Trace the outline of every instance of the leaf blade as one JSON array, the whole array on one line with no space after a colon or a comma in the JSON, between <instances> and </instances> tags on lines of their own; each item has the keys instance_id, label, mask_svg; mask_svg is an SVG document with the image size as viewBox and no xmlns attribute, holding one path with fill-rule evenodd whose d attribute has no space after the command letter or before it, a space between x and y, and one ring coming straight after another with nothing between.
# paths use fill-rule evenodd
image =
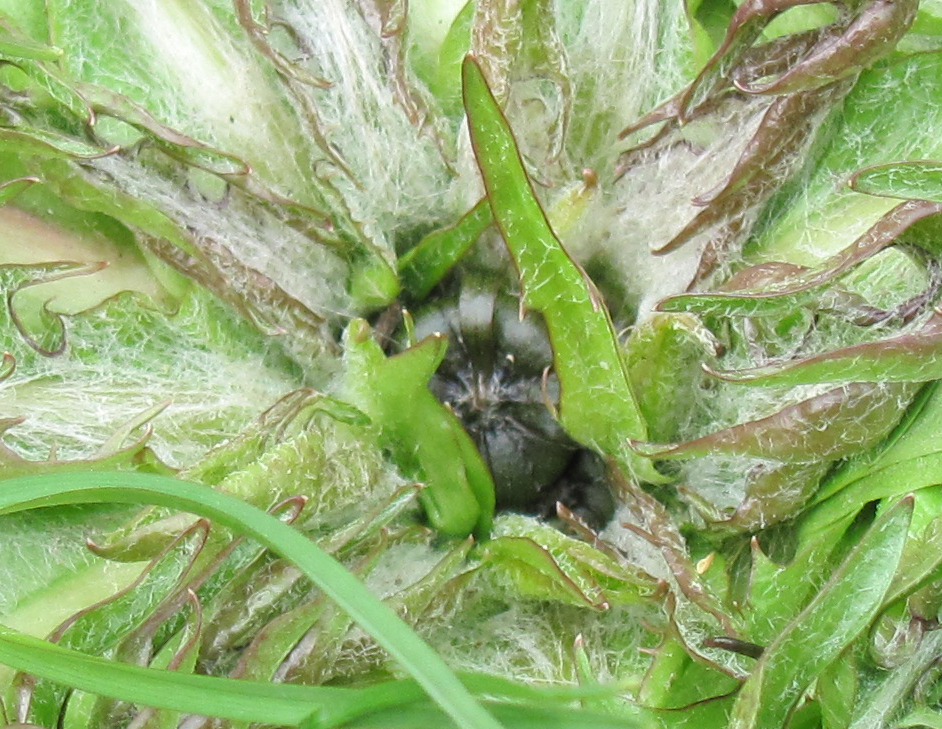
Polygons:
<instances>
[{"instance_id":1,"label":"leaf blade","mask_svg":"<svg viewBox=\"0 0 942 729\"><path fill-rule=\"evenodd\" d=\"M495 220L517 268L523 290L523 303L544 315L554 353L554 366L560 382L559 422L576 441L615 458L621 466L649 482L664 482L650 463L627 450L627 438L643 439L646 427L632 392L609 315L590 280L559 242L533 190L511 130L492 93L476 60L468 55L463 65L464 99L473 146Z\"/></svg>"},{"instance_id":2,"label":"leaf blade","mask_svg":"<svg viewBox=\"0 0 942 729\"><path fill-rule=\"evenodd\" d=\"M897 568L908 531L913 507L913 498L904 498L873 525L828 582L809 604L779 635L766 649L738 696L731 715L730 729L778 729L787 724L787 720L805 688L863 631L880 608Z\"/></svg>"},{"instance_id":3,"label":"leaf blade","mask_svg":"<svg viewBox=\"0 0 942 729\"><path fill-rule=\"evenodd\" d=\"M403 666L458 725L483 729L500 729L500 724L476 702L437 654L412 631L389 607L377 600L357 578L305 536L272 516L237 499L203 486L154 474L134 473L82 473L65 477L46 475L28 476L7 480L0 491L0 515L33 508L71 503L147 503L191 511L253 538L263 545L289 559L384 647Z\"/></svg>"}]
</instances>

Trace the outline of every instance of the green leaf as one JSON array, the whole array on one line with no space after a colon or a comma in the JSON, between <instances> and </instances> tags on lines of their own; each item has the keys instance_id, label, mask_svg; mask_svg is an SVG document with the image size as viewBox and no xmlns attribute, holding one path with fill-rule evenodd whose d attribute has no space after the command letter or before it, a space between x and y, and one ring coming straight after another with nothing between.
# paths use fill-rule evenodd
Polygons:
<instances>
[{"instance_id":1,"label":"green leaf","mask_svg":"<svg viewBox=\"0 0 942 729\"><path fill-rule=\"evenodd\" d=\"M560 382L559 422L577 442L611 456L635 476L650 482L664 482L649 462L631 453L625 445L628 438L643 439L646 430L629 383L610 317L594 285L558 241L533 191L513 135L475 59L468 56L463 65L464 98L475 153L495 219L518 270L525 305L543 314L554 353L554 368Z\"/></svg>"},{"instance_id":2,"label":"green leaf","mask_svg":"<svg viewBox=\"0 0 942 729\"><path fill-rule=\"evenodd\" d=\"M398 268L404 291L413 299L418 300L424 299L434 287L470 248L493 221L490 205L486 199L482 199L455 224L436 230L422 238L417 245L399 259Z\"/></svg>"},{"instance_id":3,"label":"green leaf","mask_svg":"<svg viewBox=\"0 0 942 729\"><path fill-rule=\"evenodd\" d=\"M739 693L731 715L730 729L782 729L805 689L870 623L880 608L898 565L912 515L912 499L904 499L875 522L812 601L778 636L766 649Z\"/></svg>"},{"instance_id":4,"label":"green leaf","mask_svg":"<svg viewBox=\"0 0 942 729\"><path fill-rule=\"evenodd\" d=\"M784 363L739 370L719 370L708 368L711 374L728 381L761 386L789 386L827 382L925 382L942 378L942 315L934 315L916 332L902 334L883 340L853 345L813 356Z\"/></svg>"},{"instance_id":5,"label":"green leaf","mask_svg":"<svg viewBox=\"0 0 942 729\"><path fill-rule=\"evenodd\" d=\"M890 163L868 167L854 174L850 182L851 188L862 193L892 198L924 200L942 203L942 163L928 160L911 161Z\"/></svg>"},{"instance_id":6,"label":"green leaf","mask_svg":"<svg viewBox=\"0 0 942 729\"><path fill-rule=\"evenodd\" d=\"M931 385L928 391L915 405L913 412L879 452L867 454L849 463L824 484L816 499L816 505L804 520L803 529L810 531L827 528L827 525L854 515L867 503L881 499L894 498L941 483L942 451L938 434L942 431L942 391Z\"/></svg>"},{"instance_id":7,"label":"green leaf","mask_svg":"<svg viewBox=\"0 0 942 729\"><path fill-rule=\"evenodd\" d=\"M826 528L814 530L808 529L800 533L797 552L787 564L783 566L772 561L761 549L757 537L752 539L752 564L749 582L749 598L750 610L745 614L750 624L746 634L751 641L764 646L772 642L795 618L813 597L814 593L833 571L835 561L832 555L847 531L852 517L848 517L840 521L828 524ZM782 595L788 595L788 599L782 599Z\"/></svg>"},{"instance_id":8,"label":"green leaf","mask_svg":"<svg viewBox=\"0 0 942 729\"><path fill-rule=\"evenodd\" d=\"M426 483L420 498L433 526L447 536L464 537L473 532L482 537L488 533L493 518L495 491L493 481L476 447L456 416L436 399L427 388L428 382L444 356L447 340L442 336L431 336L400 354L387 358L372 337L368 323L355 319L348 327L344 338L347 373L345 380L346 396L371 417L379 431L381 440L403 473Z\"/></svg>"},{"instance_id":9,"label":"green leaf","mask_svg":"<svg viewBox=\"0 0 942 729\"><path fill-rule=\"evenodd\" d=\"M461 726L482 729L499 729L500 725L478 705L438 656L389 608L374 597L361 582L306 537L272 516L240 501L203 486L156 475L103 473L99 474L75 474L68 477L32 476L5 481L0 492L0 514L69 503L150 503L193 512L255 539L262 545L289 559L368 632L411 673L434 700ZM26 669L43 676L36 665ZM2 660L10 662L7 654Z\"/></svg>"},{"instance_id":10,"label":"green leaf","mask_svg":"<svg viewBox=\"0 0 942 729\"><path fill-rule=\"evenodd\" d=\"M849 724L848 729L884 729L901 706L910 701L915 683L938 659L939 653L942 648L942 631L936 629L925 634L911 658L900 666L885 674L882 681L862 701L858 701L853 712L853 721Z\"/></svg>"},{"instance_id":11,"label":"green leaf","mask_svg":"<svg viewBox=\"0 0 942 729\"><path fill-rule=\"evenodd\" d=\"M942 712L925 707L917 707L906 715L904 718L894 725L895 729L908 729L912 728L927 729L942 729Z\"/></svg>"},{"instance_id":12,"label":"green leaf","mask_svg":"<svg viewBox=\"0 0 942 729\"><path fill-rule=\"evenodd\" d=\"M851 651L845 651L819 675L815 690L815 696L820 707L823 729L842 729L850 723L854 704L856 703L858 682L857 662Z\"/></svg>"}]
</instances>

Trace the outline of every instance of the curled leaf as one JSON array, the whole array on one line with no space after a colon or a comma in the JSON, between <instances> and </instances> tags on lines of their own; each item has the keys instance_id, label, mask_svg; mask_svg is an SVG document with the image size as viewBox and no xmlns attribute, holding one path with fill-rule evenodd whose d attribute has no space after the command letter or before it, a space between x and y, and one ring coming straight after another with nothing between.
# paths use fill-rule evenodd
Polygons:
<instances>
[{"instance_id":1,"label":"curled leaf","mask_svg":"<svg viewBox=\"0 0 942 729\"><path fill-rule=\"evenodd\" d=\"M434 132L436 145L442 150L443 142L437 136L433 116L430 112L421 92L413 86L410 67L407 61L408 43L404 42L406 37L407 23L411 19L407 12L407 2L403 0L357 0L360 14L377 38L383 50L386 82L395 103L400 107L411 124L420 129Z\"/></svg>"},{"instance_id":2,"label":"curled leaf","mask_svg":"<svg viewBox=\"0 0 942 729\"><path fill-rule=\"evenodd\" d=\"M0 184L0 205L4 205L26 190L34 184L41 181L36 177L21 177L23 178L12 179Z\"/></svg>"},{"instance_id":3,"label":"curled leaf","mask_svg":"<svg viewBox=\"0 0 942 729\"><path fill-rule=\"evenodd\" d=\"M117 429L114 436L106 440L94 455L87 458L70 460L57 458L54 448L47 459L32 460L24 457L15 450L1 441L4 433L25 421L26 417L12 418L0 418L0 469L5 477L44 473L67 473L100 470L126 470L143 469L158 473L169 474L174 470L161 461L147 445L151 435L151 429L147 424L150 417L159 413L159 406L135 417ZM146 425L138 436L129 442L134 430Z\"/></svg>"},{"instance_id":4,"label":"curled leaf","mask_svg":"<svg viewBox=\"0 0 942 729\"><path fill-rule=\"evenodd\" d=\"M119 147L113 146L106 148L99 147L79 139L68 137L62 134L38 129L22 130L6 127L0 127L0 139L22 148L33 148L37 153L55 157L63 157L82 160L92 160L115 154L119 151Z\"/></svg>"},{"instance_id":5,"label":"curled leaf","mask_svg":"<svg viewBox=\"0 0 942 729\"><path fill-rule=\"evenodd\" d=\"M843 9L831 25L774 39L759 46L754 45L773 18L800 5L818 4L827 0L746 0L736 9L722 44L691 85L621 132L621 139L651 124L662 124L661 129L622 155L616 176L621 176L637 161L641 149L664 148L684 140L682 127L695 119L708 119L719 110L744 103L761 92L777 96L763 111L757 128L734 167L723 182L693 198L695 204L706 205L664 244L659 241L654 254L667 255L694 240L706 236L693 284L701 283L714 271L725 249L744 236L756 208L770 198L793 174L815 136L825 115L848 94L861 70L892 51L915 17L916 1L872 0Z\"/></svg>"},{"instance_id":6,"label":"curled leaf","mask_svg":"<svg viewBox=\"0 0 942 729\"><path fill-rule=\"evenodd\" d=\"M14 356L8 352L4 352L0 358L0 382L2 382L11 376L15 372L16 364L16 360ZM0 429L0 433L2 433L2 429Z\"/></svg>"},{"instance_id":7,"label":"curled leaf","mask_svg":"<svg viewBox=\"0 0 942 729\"><path fill-rule=\"evenodd\" d=\"M925 382L942 378L942 314L934 312L927 322L917 330L879 341L863 343L792 361L739 370L722 370L704 366L707 372L725 381L759 385L794 385L827 382L868 382L875 383L898 382Z\"/></svg>"},{"instance_id":8,"label":"curled leaf","mask_svg":"<svg viewBox=\"0 0 942 729\"><path fill-rule=\"evenodd\" d=\"M634 518L634 522L621 525L643 538L658 549L682 596L708 616L729 635L738 634L736 620L722 604L719 598L697 571L689 555L684 537L663 504L631 481L620 478L619 487Z\"/></svg>"},{"instance_id":9,"label":"curled leaf","mask_svg":"<svg viewBox=\"0 0 942 729\"><path fill-rule=\"evenodd\" d=\"M729 78L770 21L777 15L798 4L810 4L831 1L827 0L812 0L806 3L797 3L793 0L746 0L739 7L728 25L724 41L697 77L677 100L677 116L682 121L687 121L702 109L703 104L730 87Z\"/></svg>"},{"instance_id":10,"label":"curled leaf","mask_svg":"<svg viewBox=\"0 0 942 729\"><path fill-rule=\"evenodd\" d=\"M847 94L851 84L838 84L815 90L777 97L764 113L758 127L726 180L714 189L703 193L694 199L694 203L707 206L669 241L651 252L657 255L666 255L678 249L699 234L715 226L733 226L724 237L730 240L739 232L734 223L745 211L767 199L788 177L792 166L813 137L824 113Z\"/></svg>"},{"instance_id":11,"label":"curled leaf","mask_svg":"<svg viewBox=\"0 0 942 729\"><path fill-rule=\"evenodd\" d=\"M745 93L766 94L781 94L818 87L854 75L876 61L890 53L915 20L919 0L872 0L863 4L857 14L839 36L826 38L819 44L811 49L807 56L778 77L763 83L737 83L737 88Z\"/></svg>"},{"instance_id":12,"label":"curled leaf","mask_svg":"<svg viewBox=\"0 0 942 729\"><path fill-rule=\"evenodd\" d=\"M510 575L518 590L527 595L590 607L600 610L608 609L609 605L598 585L593 583L583 575L568 574L545 548L530 539L521 537L499 537L484 544L482 555L487 562L491 562L503 572Z\"/></svg>"},{"instance_id":13,"label":"curled leaf","mask_svg":"<svg viewBox=\"0 0 942 729\"><path fill-rule=\"evenodd\" d=\"M605 610L620 604L633 603L653 596L657 590L657 580L614 554L562 534L557 530L522 517L506 515L497 524L499 534L481 546L478 552L487 570L509 579L521 593L534 598Z\"/></svg>"},{"instance_id":14,"label":"curled leaf","mask_svg":"<svg viewBox=\"0 0 942 729\"><path fill-rule=\"evenodd\" d=\"M232 306L261 331L272 336L284 335L288 332L304 332L312 348L319 354L325 352L336 353L336 343L327 333L325 318L305 305L265 275L238 260L232 253L210 240L203 240L201 254L195 257L163 238L152 238L145 235L143 239L147 248L166 263L208 289Z\"/></svg>"},{"instance_id":15,"label":"curled leaf","mask_svg":"<svg viewBox=\"0 0 942 729\"><path fill-rule=\"evenodd\" d=\"M99 655L112 650L128 631L149 615L165 594L174 592L174 588L190 569L205 545L210 525L204 520L198 520L183 531L161 552L152 559L133 583L112 596L80 611L61 624L48 636L48 640L63 647ZM43 679L21 673L14 682L17 686L17 715L24 717L30 717L44 727L54 724L65 696L64 688Z\"/></svg>"},{"instance_id":16,"label":"curled leaf","mask_svg":"<svg viewBox=\"0 0 942 729\"><path fill-rule=\"evenodd\" d=\"M565 45L558 36L554 24L545 20L552 15L551 4L545 0L528 0L524 2L510 2L500 0L476 8L471 30L470 51L478 60L500 105L511 118L543 129L543 133L526 140L521 149L524 158L532 164L532 174L543 175L548 167L559 161L570 123L572 96Z\"/></svg>"},{"instance_id":17,"label":"curled leaf","mask_svg":"<svg viewBox=\"0 0 942 729\"><path fill-rule=\"evenodd\" d=\"M782 316L811 301L819 300L825 287L832 285L835 279L890 246L897 244L902 236L915 225L942 212L942 203L915 200L903 202L884 215L852 244L834 256L818 269L808 269L778 262L760 264L739 274L738 280L731 279L727 286L732 291L682 294L666 298L659 303L657 308L662 311L688 311L705 315L710 314L725 316Z\"/></svg>"},{"instance_id":18,"label":"curled leaf","mask_svg":"<svg viewBox=\"0 0 942 729\"><path fill-rule=\"evenodd\" d=\"M33 288L77 277L93 276L105 270L107 263L103 261L84 264L66 264L46 266L48 272L7 292L7 305L13 323L25 341L34 349L43 355L52 357L63 354L67 346L66 329L63 316L51 310L51 300L34 294Z\"/></svg>"},{"instance_id":19,"label":"curled leaf","mask_svg":"<svg viewBox=\"0 0 942 729\"><path fill-rule=\"evenodd\" d=\"M739 6L730 23L723 43L677 104L679 118L686 121L699 111L702 105L732 83L739 91L752 94L763 93L783 94L810 91L854 75L892 50L914 20L918 3L910 1L871 0L860 4L855 14L845 13L823 31L801 34L791 39L778 39L762 47L762 54L751 54L752 47L772 18L793 7L829 0L798 2L791 0L748 0ZM762 66L755 67L752 56L762 57ZM762 74L776 74L771 81L763 79Z\"/></svg>"},{"instance_id":20,"label":"curled leaf","mask_svg":"<svg viewBox=\"0 0 942 729\"><path fill-rule=\"evenodd\" d=\"M220 175L246 175L249 171L248 164L234 155L210 147L162 123L147 110L127 97L101 86L85 83L77 83L76 87L96 112L98 119L107 116L122 120L138 130L145 133L171 155L183 162Z\"/></svg>"},{"instance_id":21,"label":"curled leaf","mask_svg":"<svg viewBox=\"0 0 942 729\"><path fill-rule=\"evenodd\" d=\"M369 327L364 320L356 320L348 326L344 339L348 376L346 382L346 396L371 417L380 434L381 442L391 453L403 473L426 483L420 498L434 527L447 535L464 537L473 531L484 536L489 530L495 502L494 483L475 445L454 414L437 401L428 388L428 382L444 356L447 342L442 335L428 337L415 346L388 359L372 338Z\"/></svg>"},{"instance_id":22,"label":"curled leaf","mask_svg":"<svg viewBox=\"0 0 942 729\"><path fill-rule=\"evenodd\" d=\"M760 81L788 73L800 60L806 58L816 49L826 46L842 35L843 29L840 22L825 26L778 37L754 46L743 52L739 62L730 72L729 77L734 87L738 89Z\"/></svg>"},{"instance_id":23,"label":"curled leaf","mask_svg":"<svg viewBox=\"0 0 942 729\"><path fill-rule=\"evenodd\" d=\"M652 459L665 460L702 457L714 453L752 456L789 462L803 462L838 459L864 449L883 437L900 417L894 409L878 407L884 401L881 385L856 382L841 386L789 406L761 419L733 426L684 443L664 445L631 441L631 447L637 452Z\"/></svg>"},{"instance_id":24,"label":"curled leaf","mask_svg":"<svg viewBox=\"0 0 942 729\"><path fill-rule=\"evenodd\" d=\"M331 87L331 82L307 71L300 63L293 62L275 48L269 40L269 34L272 29L268 18L267 7L261 8L260 16L254 13L251 0L234 0L233 4L239 23L245 31L256 50L271 61L278 71L294 81L317 88L327 88Z\"/></svg>"},{"instance_id":25,"label":"curled leaf","mask_svg":"<svg viewBox=\"0 0 942 729\"><path fill-rule=\"evenodd\" d=\"M693 202L698 205L707 205L739 192L746 187L755 191L751 195L756 196L765 189L775 187L775 176L780 175L783 167L796 152L804 146L820 119L820 113L849 90L847 86L835 86L825 90L779 97L764 112L757 130L744 149L728 178L715 189L697 196Z\"/></svg>"},{"instance_id":26,"label":"curled leaf","mask_svg":"<svg viewBox=\"0 0 942 729\"><path fill-rule=\"evenodd\" d=\"M203 612L201 603L195 593L190 592L189 609L186 628L176 639L173 652L166 661L166 670L190 673L195 671L202 631ZM154 726L173 726L179 723L180 717L178 712L148 707L137 711L127 729L141 729ZM127 712L127 705L117 701L117 709ZM103 704L109 700L99 699ZM163 661L154 661L154 663L162 664ZM154 667L165 667L158 665Z\"/></svg>"}]
</instances>

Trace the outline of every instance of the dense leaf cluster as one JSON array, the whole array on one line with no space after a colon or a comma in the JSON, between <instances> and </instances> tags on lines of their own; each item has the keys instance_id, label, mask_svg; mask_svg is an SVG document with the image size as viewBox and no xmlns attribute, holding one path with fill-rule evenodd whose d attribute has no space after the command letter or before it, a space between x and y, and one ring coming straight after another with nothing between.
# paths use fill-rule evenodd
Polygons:
<instances>
[{"instance_id":1,"label":"dense leaf cluster","mask_svg":"<svg viewBox=\"0 0 942 729\"><path fill-rule=\"evenodd\" d=\"M940 248L942 189L942 13L934 2L866 0L852 2L612 0L398 0L0 1L0 263L5 351L0 366L0 686L6 723L47 727L345 726L580 727L874 728L942 725L939 671L942 550ZM599 512L579 510L596 493L607 497ZM501 505L552 517L494 511ZM580 457L595 465L573 478Z\"/></svg>"}]
</instances>

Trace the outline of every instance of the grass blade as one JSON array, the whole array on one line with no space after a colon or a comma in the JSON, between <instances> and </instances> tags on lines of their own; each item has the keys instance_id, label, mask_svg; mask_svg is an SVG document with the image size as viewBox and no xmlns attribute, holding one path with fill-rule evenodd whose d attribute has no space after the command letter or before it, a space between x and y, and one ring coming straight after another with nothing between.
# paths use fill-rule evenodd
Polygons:
<instances>
[{"instance_id":1,"label":"grass blade","mask_svg":"<svg viewBox=\"0 0 942 729\"><path fill-rule=\"evenodd\" d=\"M64 476L50 475L27 476L4 481L0 490L0 515L40 507L77 503L131 503L159 505L192 512L254 539L292 562L368 632L411 674L433 700L460 726L469 729L499 729L500 724L478 704L437 654L425 643L387 606L374 597L361 582L304 535L270 515L237 499L204 486L154 474L132 473L83 473Z\"/></svg>"}]
</instances>

